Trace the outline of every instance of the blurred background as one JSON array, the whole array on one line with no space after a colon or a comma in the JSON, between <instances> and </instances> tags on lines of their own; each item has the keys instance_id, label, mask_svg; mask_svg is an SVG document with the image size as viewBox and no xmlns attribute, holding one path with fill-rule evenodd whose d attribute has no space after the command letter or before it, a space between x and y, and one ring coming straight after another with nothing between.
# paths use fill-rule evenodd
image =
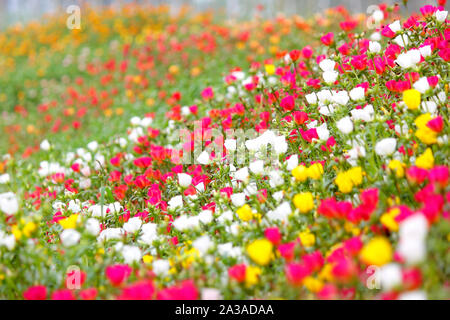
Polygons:
<instances>
[{"instance_id":1,"label":"blurred background","mask_svg":"<svg viewBox=\"0 0 450 320\"><path fill-rule=\"evenodd\" d=\"M323 10L327 8L342 5L353 12L365 12L368 6L372 4L377 4L382 2L391 4L395 2L394 0L386 0L382 1L372 0L0 0L0 28L17 23L23 23L42 18L43 14L56 12L60 10L64 12L67 7L72 4L77 4L88 3L92 6L110 5L117 6L132 2L155 5L164 4L170 4L172 12L176 13L182 5L188 5L197 11L201 11L213 9L220 10L229 18L236 19L240 19L252 17L256 13L259 5L259 14L266 18L274 18L278 13L293 14L298 14L303 16L307 16ZM426 3L435 4L435 1L425 0L408 0L408 11L416 11Z\"/></svg>"}]
</instances>

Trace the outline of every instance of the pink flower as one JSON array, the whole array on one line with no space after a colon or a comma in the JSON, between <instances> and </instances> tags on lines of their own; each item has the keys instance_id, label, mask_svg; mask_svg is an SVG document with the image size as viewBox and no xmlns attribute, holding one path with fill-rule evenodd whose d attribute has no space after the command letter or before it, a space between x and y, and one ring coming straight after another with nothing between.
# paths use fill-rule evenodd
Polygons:
<instances>
[{"instance_id":1,"label":"pink flower","mask_svg":"<svg viewBox=\"0 0 450 320\"><path fill-rule=\"evenodd\" d=\"M246 265L244 264L240 264L231 267L228 269L228 273L229 277L235 279L238 283L242 282L245 280L246 272Z\"/></svg>"},{"instance_id":2,"label":"pink flower","mask_svg":"<svg viewBox=\"0 0 450 320\"><path fill-rule=\"evenodd\" d=\"M334 33L330 32L325 35L321 37L321 41L324 45L328 46L332 44L334 41Z\"/></svg>"},{"instance_id":3,"label":"pink flower","mask_svg":"<svg viewBox=\"0 0 450 320\"><path fill-rule=\"evenodd\" d=\"M75 297L72 291L68 289L63 289L53 292L51 299L54 300L75 300Z\"/></svg>"},{"instance_id":4,"label":"pink flower","mask_svg":"<svg viewBox=\"0 0 450 320\"><path fill-rule=\"evenodd\" d=\"M311 271L307 266L301 263L289 263L288 265L287 263L285 270L287 279L290 284L296 286L301 285L304 278L310 275Z\"/></svg>"},{"instance_id":5,"label":"pink flower","mask_svg":"<svg viewBox=\"0 0 450 320\"><path fill-rule=\"evenodd\" d=\"M108 266L106 269L106 276L113 286L118 286L128 279L132 271L131 267L127 266L129 265L123 265L117 264L112 266Z\"/></svg>"},{"instance_id":6,"label":"pink flower","mask_svg":"<svg viewBox=\"0 0 450 320\"><path fill-rule=\"evenodd\" d=\"M283 109L285 112L293 110L295 107L295 101L293 96L290 95L285 97L281 100L280 105Z\"/></svg>"},{"instance_id":7,"label":"pink flower","mask_svg":"<svg viewBox=\"0 0 450 320\"><path fill-rule=\"evenodd\" d=\"M145 281L143 282L139 282L129 286L123 289L121 294L118 298L118 300L150 300L154 298L155 291L155 287L151 281Z\"/></svg>"},{"instance_id":8,"label":"pink flower","mask_svg":"<svg viewBox=\"0 0 450 320\"><path fill-rule=\"evenodd\" d=\"M267 228L264 233L266 238L275 245L279 244L282 236L278 228L279 227L273 227L271 228Z\"/></svg>"},{"instance_id":9,"label":"pink flower","mask_svg":"<svg viewBox=\"0 0 450 320\"><path fill-rule=\"evenodd\" d=\"M449 172L448 167L441 165L443 166L436 166L429 171L429 175L428 176L431 182L438 184L442 187L444 188L448 183L449 176Z\"/></svg>"},{"instance_id":10,"label":"pink flower","mask_svg":"<svg viewBox=\"0 0 450 320\"><path fill-rule=\"evenodd\" d=\"M213 98L214 97L214 93L212 88L210 87L208 87L204 89L201 93L202 98L205 100L209 100Z\"/></svg>"},{"instance_id":11,"label":"pink flower","mask_svg":"<svg viewBox=\"0 0 450 320\"><path fill-rule=\"evenodd\" d=\"M38 286L33 286L28 288L23 294L24 299L29 300L46 300L47 296L47 289L45 286L41 285L36 285Z\"/></svg>"}]
</instances>

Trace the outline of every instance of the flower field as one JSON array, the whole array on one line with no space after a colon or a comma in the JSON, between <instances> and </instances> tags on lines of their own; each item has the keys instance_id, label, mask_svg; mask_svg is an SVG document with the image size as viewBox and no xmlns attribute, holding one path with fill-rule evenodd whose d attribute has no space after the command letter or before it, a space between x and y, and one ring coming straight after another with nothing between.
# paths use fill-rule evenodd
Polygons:
<instances>
[{"instance_id":1,"label":"flower field","mask_svg":"<svg viewBox=\"0 0 450 320\"><path fill-rule=\"evenodd\" d=\"M119 10L82 8L82 30L66 28L67 15L61 14L23 26L12 26L0 33L0 299L54 300L127 299L189 300L206 299L450 299L450 259L449 114L448 91L450 51L450 29L444 0L407 16L402 5L381 5L367 14L352 14L343 7L331 8L312 17L281 16L269 21L257 16L247 21L227 21L218 13L196 13L185 6L174 16L167 6L128 5Z\"/></svg>"}]
</instances>

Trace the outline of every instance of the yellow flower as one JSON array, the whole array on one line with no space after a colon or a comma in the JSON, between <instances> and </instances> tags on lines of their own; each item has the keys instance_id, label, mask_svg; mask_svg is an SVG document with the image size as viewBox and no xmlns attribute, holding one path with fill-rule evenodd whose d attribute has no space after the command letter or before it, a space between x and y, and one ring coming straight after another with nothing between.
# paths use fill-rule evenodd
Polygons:
<instances>
[{"instance_id":1,"label":"yellow flower","mask_svg":"<svg viewBox=\"0 0 450 320\"><path fill-rule=\"evenodd\" d=\"M361 251L360 257L363 262L368 265L372 265L381 266L388 263L392 260L393 250L391 244L387 238L379 236L381 237L376 237L372 239L365 245Z\"/></svg>"},{"instance_id":2,"label":"yellow flower","mask_svg":"<svg viewBox=\"0 0 450 320\"><path fill-rule=\"evenodd\" d=\"M335 179L335 182L338 187L340 192L344 193L348 193L352 191L353 185L353 183L347 172L340 172Z\"/></svg>"},{"instance_id":3,"label":"yellow flower","mask_svg":"<svg viewBox=\"0 0 450 320\"><path fill-rule=\"evenodd\" d=\"M275 73L275 66L272 64L266 64L265 66L265 70L268 75L271 75Z\"/></svg>"},{"instance_id":4,"label":"yellow flower","mask_svg":"<svg viewBox=\"0 0 450 320\"><path fill-rule=\"evenodd\" d=\"M430 113L426 113L417 117L414 122L415 124L418 128L422 128L426 127L426 125L431 118L431 114Z\"/></svg>"},{"instance_id":5,"label":"yellow flower","mask_svg":"<svg viewBox=\"0 0 450 320\"><path fill-rule=\"evenodd\" d=\"M347 173L348 176L352 182L354 186L357 186L361 184L362 183L363 173L361 167L357 166L358 167L354 167L348 170Z\"/></svg>"},{"instance_id":6,"label":"yellow flower","mask_svg":"<svg viewBox=\"0 0 450 320\"><path fill-rule=\"evenodd\" d=\"M423 143L424 143L428 145L432 144L437 143L437 133L431 129L425 126L420 128L415 132L415 136Z\"/></svg>"},{"instance_id":7,"label":"yellow flower","mask_svg":"<svg viewBox=\"0 0 450 320\"><path fill-rule=\"evenodd\" d=\"M397 232L399 230L399 226L395 218L400 212L399 208L394 208L383 214L380 218L380 222L387 228L391 231Z\"/></svg>"},{"instance_id":8,"label":"yellow flower","mask_svg":"<svg viewBox=\"0 0 450 320\"><path fill-rule=\"evenodd\" d=\"M401 178L404 176L405 170L404 171L405 165L401 161L397 160L391 160L388 165L388 168L396 173L396 177Z\"/></svg>"},{"instance_id":9,"label":"yellow flower","mask_svg":"<svg viewBox=\"0 0 450 320\"><path fill-rule=\"evenodd\" d=\"M314 164L310 166L307 170L307 173L310 178L314 180L317 180L321 178L324 171L323 172L323 167L321 163L314 163Z\"/></svg>"},{"instance_id":10,"label":"yellow flower","mask_svg":"<svg viewBox=\"0 0 450 320\"><path fill-rule=\"evenodd\" d=\"M78 217L78 215L76 214L72 214L72 215L66 218L59 221L59 224L65 229L72 229L76 228L76 224Z\"/></svg>"},{"instance_id":11,"label":"yellow flower","mask_svg":"<svg viewBox=\"0 0 450 320\"><path fill-rule=\"evenodd\" d=\"M430 169L433 168L434 164L434 157L432 152L430 148L427 148L423 154L418 157L417 158L415 162L416 166L420 168L426 169Z\"/></svg>"},{"instance_id":12,"label":"yellow flower","mask_svg":"<svg viewBox=\"0 0 450 320\"><path fill-rule=\"evenodd\" d=\"M14 236L17 239L15 240L20 240L22 236L22 232L17 225L15 225L13 226L11 231Z\"/></svg>"},{"instance_id":13,"label":"yellow flower","mask_svg":"<svg viewBox=\"0 0 450 320\"><path fill-rule=\"evenodd\" d=\"M245 283L247 287L253 286L259 282L259 277L261 274L262 273L261 268L260 268L256 266L248 266L246 269L245 279Z\"/></svg>"},{"instance_id":14,"label":"yellow flower","mask_svg":"<svg viewBox=\"0 0 450 320\"><path fill-rule=\"evenodd\" d=\"M421 95L419 91L415 89L408 89L410 90L405 90L403 93L403 101L409 109L415 110L416 109L419 107L421 100Z\"/></svg>"},{"instance_id":15,"label":"yellow flower","mask_svg":"<svg viewBox=\"0 0 450 320\"><path fill-rule=\"evenodd\" d=\"M253 212L251 208L247 203L240 208L236 212L239 217L242 221L247 221L251 220L253 216Z\"/></svg>"},{"instance_id":16,"label":"yellow flower","mask_svg":"<svg viewBox=\"0 0 450 320\"><path fill-rule=\"evenodd\" d=\"M304 193L300 193L294 196L293 201L294 204L297 209L302 213L306 213L313 209L314 207L314 201L313 196L311 192L306 192Z\"/></svg>"},{"instance_id":17,"label":"yellow flower","mask_svg":"<svg viewBox=\"0 0 450 320\"><path fill-rule=\"evenodd\" d=\"M318 276L320 280L328 281L329 282L333 281L333 276L332 272L333 268L333 265L328 263L323 266Z\"/></svg>"},{"instance_id":18,"label":"yellow flower","mask_svg":"<svg viewBox=\"0 0 450 320\"><path fill-rule=\"evenodd\" d=\"M307 180L308 176L306 167L302 165L300 165L298 166L292 170L292 174L295 178L298 181L303 182Z\"/></svg>"},{"instance_id":19,"label":"yellow flower","mask_svg":"<svg viewBox=\"0 0 450 320\"><path fill-rule=\"evenodd\" d=\"M252 242L252 243L247 246L247 252L250 258L256 263L263 266L269 264L273 258L274 257L273 252L273 246L271 242L269 240L265 239L259 239Z\"/></svg>"},{"instance_id":20,"label":"yellow flower","mask_svg":"<svg viewBox=\"0 0 450 320\"><path fill-rule=\"evenodd\" d=\"M184 255L184 259L182 262L183 269L184 268L188 268L196 259L200 257L200 253L196 248L192 248L188 250L187 250Z\"/></svg>"},{"instance_id":21,"label":"yellow flower","mask_svg":"<svg viewBox=\"0 0 450 320\"><path fill-rule=\"evenodd\" d=\"M153 259L154 258L150 255L144 255L143 258L142 257L144 263L148 264L152 263Z\"/></svg>"},{"instance_id":22,"label":"yellow flower","mask_svg":"<svg viewBox=\"0 0 450 320\"><path fill-rule=\"evenodd\" d=\"M315 243L315 236L313 233L312 234L308 228L306 231L300 232L299 236L302 244L305 247L310 247L314 245Z\"/></svg>"},{"instance_id":23,"label":"yellow flower","mask_svg":"<svg viewBox=\"0 0 450 320\"><path fill-rule=\"evenodd\" d=\"M304 286L310 291L314 293L316 293L320 291L324 285L322 281L316 278L309 276L305 278L304 277L303 282Z\"/></svg>"},{"instance_id":24,"label":"yellow flower","mask_svg":"<svg viewBox=\"0 0 450 320\"><path fill-rule=\"evenodd\" d=\"M26 224L23 229L23 233L26 237L30 237L33 232L37 229L37 225L33 222L29 221L31 222L26 223Z\"/></svg>"}]
</instances>

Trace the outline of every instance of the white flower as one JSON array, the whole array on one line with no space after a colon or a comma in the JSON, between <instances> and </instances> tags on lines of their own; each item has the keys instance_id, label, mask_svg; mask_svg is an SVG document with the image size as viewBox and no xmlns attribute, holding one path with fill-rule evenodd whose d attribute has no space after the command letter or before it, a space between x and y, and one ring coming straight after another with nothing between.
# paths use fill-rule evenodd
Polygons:
<instances>
[{"instance_id":1,"label":"white flower","mask_svg":"<svg viewBox=\"0 0 450 320\"><path fill-rule=\"evenodd\" d=\"M257 160L250 163L249 167L250 171L257 175L265 173L264 172L264 161L262 160Z\"/></svg>"},{"instance_id":2,"label":"white flower","mask_svg":"<svg viewBox=\"0 0 450 320\"><path fill-rule=\"evenodd\" d=\"M209 155L206 151L204 151L198 156L197 161L197 162L203 165L205 165L209 164L210 160Z\"/></svg>"},{"instance_id":3,"label":"white flower","mask_svg":"<svg viewBox=\"0 0 450 320\"><path fill-rule=\"evenodd\" d=\"M409 42L409 39L407 35L405 34L403 35L399 35L396 37L395 37L393 41L398 45L402 47L404 47L408 46Z\"/></svg>"},{"instance_id":4,"label":"white flower","mask_svg":"<svg viewBox=\"0 0 450 320\"><path fill-rule=\"evenodd\" d=\"M355 109L351 111L352 118L354 121L357 120L362 120L368 122L373 121L374 115L374 110L372 105L368 105L362 109Z\"/></svg>"},{"instance_id":5,"label":"white flower","mask_svg":"<svg viewBox=\"0 0 450 320\"><path fill-rule=\"evenodd\" d=\"M10 175L7 173L0 175L0 184L5 184L9 182L10 182Z\"/></svg>"},{"instance_id":6,"label":"white flower","mask_svg":"<svg viewBox=\"0 0 450 320\"><path fill-rule=\"evenodd\" d=\"M50 149L50 144L48 140L45 140L41 142L40 147L42 150L47 151Z\"/></svg>"},{"instance_id":7,"label":"white flower","mask_svg":"<svg viewBox=\"0 0 450 320\"><path fill-rule=\"evenodd\" d=\"M128 245L124 245L122 249L122 255L126 264L131 264L134 262L139 262L142 257L142 253L139 247L135 246Z\"/></svg>"},{"instance_id":8,"label":"white flower","mask_svg":"<svg viewBox=\"0 0 450 320\"><path fill-rule=\"evenodd\" d=\"M87 148L93 152L95 152L98 148L98 143L97 141L93 141L89 143L88 143L87 147L89 147Z\"/></svg>"},{"instance_id":9,"label":"white flower","mask_svg":"<svg viewBox=\"0 0 450 320\"><path fill-rule=\"evenodd\" d=\"M413 87L421 93L423 94L424 93L430 88L427 78L428 77L421 77L420 79L416 81L413 85Z\"/></svg>"},{"instance_id":10,"label":"white flower","mask_svg":"<svg viewBox=\"0 0 450 320\"><path fill-rule=\"evenodd\" d=\"M395 151L396 145L396 139L394 138L385 138L378 142L377 143L375 147L375 151L377 155L382 156L386 156L390 155Z\"/></svg>"},{"instance_id":11,"label":"white flower","mask_svg":"<svg viewBox=\"0 0 450 320\"><path fill-rule=\"evenodd\" d=\"M87 189L91 187L91 180L88 178L81 178L79 182L79 187L82 189Z\"/></svg>"},{"instance_id":12,"label":"white flower","mask_svg":"<svg viewBox=\"0 0 450 320\"><path fill-rule=\"evenodd\" d=\"M328 116L329 115L333 113L334 112L334 108L332 104L328 104L330 105L322 106L319 108L319 112L320 114Z\"/></svg>"},{"instance_id":13,"label":"white flower","mask_svg":"<svg viewBox=\"0 0 450 320\"><path fill-rule=\"evenodd\" d=\"M232 221L234 217L233 214L233 212L229 210L228 210L224 212L218 217L217 218L218 223L222 224L226 222L227 221Z\"/></svg>"},{"instance_id":14,"label":"white flower","mask_svg":"<svg viewBox=\"0 0 450 320\"><path fill-rule=\"evenodd\" d=\"M423 101L420 106L421 106L421 110L422 110L425 112L427 112L433 115L434 114L436 113L437 109L437 104L433 101Z\"/></svg>"},{"instance_id":15,"label":"white flower","mask_svg":"<svg viewBox=\"0 0 450 320\"><path fill-rule=\"evenodd\" d=\"M332 92L329 90L325 89L320 91L317 93L317 96L319 100L322 104L325 104L326 102L330 102L332 98Z\"/></svg>"},{"instance_id":16,"label":"white flower","mask_svg":"<svg viewBox=\"0 0 450 320\"><path fill-rule=\"evenodd\" d=\"M0 230L0 246L4 246L10 251L14 249L16 242L15 236L13 234L7 235L5 235L3 231Z\"/></svg>"},{"instance_id":17,"label":"white flower","mask_svg":"<svg viewBox=\"0 0 450 320\"><path fill-rule=\"evenodd\" d=\"M349 92L350 98L354 101L361 101L365 99L365 91L363 87L355 87Z\"/></svg>"},{"instance_id":18,"label":"white flower","mask_svg":"<svg viewBox=\"0 0 450 320\"><path fill-rule=\"evenodd\" d=\"M120 239L124 234L125 233L123 229L121 228L108 228L101 231L101 232L97 239L100 242L106 241L114 239Z\"/></svg>"},{"instance_id":19,"label":"white flower","mask_svg":"<svg viewBox=\"0 0 450 320\"><path fill-rule=\"evenodd\" d=\"M173 209L184 206L183 205L183 199L181 195L180 195L172 197L169 201L168 204L168 205L170 209Z\"/></svg>"},{"instance_id":20,"label":"white flower","mask_svg":"<svg viewBox=\"0 0 450 320\"><path fill-rule=\"evenodd\" d=\"M372 17L374 21L375 22L377 23L382 21L384 18L384 14L382 10L377 9L377 10L373 12Z\"/></svg>"},{"instance_id":21,"label":"white flower","mask_svg":"<svg viewBox=\"0 0 450 320\"><path fill-rule=\"evenodd\" d=\"M323 70L321 71L325 72L334 70L334 68L336 64L336 62L329 59L324 59L319 63L319 67Z\"/></svg>"},{"instance_id":22,"label":"white flower","mask_svg":"<svg viewBox=\"0 0 450 320\"><path fill-rule=\"evenodd\" d=\"M212 222L213 218L213 215L211 210L203 210L198 214L197 219L204 224L208 224Z\"/></svg>"},{"instance_id":23,"label":"white flower","mask_svg":"<svg viewBox=\"0 0 450 320\"><path fill-rule=\"evenodd\" d=\"M157 225L153 223L142 224L141 231L142 233L139 239L139 241L149 245L151 245L156 238L157 240Z\"/></svg>"},{"instance_id":24,"label":"white flower","mask_svg":"<svg viewBox=\"0 0 450 320\"><path fill-rule=\"evenodd\" d=\"M98 204L92 205L94 206L89 207L88 212L90 212L91 213L93 217L102 217L106 215L107 206L105 204L102 211L102 206Z\"/></svg>"},{"instance_id":25,"label":"white flower","mask_svg":"<svg viewBox=\"0 0 450 320\"><path fill-rule=\"evenodd\" d=\"M60 234L60 238L63 245L69 247L74 245L78 243L81 237L80 233L77 231L73 229L66 229Z\"/></svg>"},{"instance_id":26,"label":"white flower","mask_svg":"<svg viewBox=\"0 0 450 320\"><path fill-rule=\"evenodd\" d=\"M401 30L402 29L401 27L400 20L397 20L393 22L394 23L389 24L389 28L395 33Z\"/></svg>"},{"instance_id":27,"label":"white flower","mask_svg":"<svg viewBox=\"0 0 450 320\"><path fill-rule=\"evenodd\" d=\"M294 169L294 168L298 166L298 155L291 155L287 161L286 169L290 171Z\"/></svg>"},{"instance_id":28,"label":"white flower","mask_svg":"<svg viewBox=\"0 0 450 320\"><path fill-rule=\"evenodd\" d=\"M315 105L317 102L317 97L315 93L313 92L309 94L304 95L306 96L305 97L308 103L312 105Z\"/></svg>"},{"instance_id":29,"label":"white flower","mask_svg":"<svg viewBox=\"0 0 450 320\"><path fill-rule=\"evenodd\" d=\"M201 291L201 300L222 300L223 298L221 294L220 290L213 288L202 288Z\"/></svg>"},{"instance_id":30,"label":"white flower","mask_svg":"<svg viewBox=\"0 0 450 320\"><path fill-rule=\"evenodd\" d=\"M153 272L158 275L167 275L170 268L170 264L168 260L164 260L160 259L159 260L155 260L152 265L153 269Z\"/></svg>"},{"instance_id":31,"label":"white flower","mask_svg":"<svg viewBox=\"0 0 450 320\"><path fill-rule=\"evenodd\" d=\"M134 126L135 126L139 125L141 120L140 119L139 117L135 116L136 117L133 117L130 119L130 123Z\"/></svg>"},{"instance_id":32,"label":"white flower","mask_svg":"<svg viewBox=\"0 0 450 320\"><path fill-rule=\"evenodd\" d=\"M0 211L4 212L7 215L13 215L18 212L19 206L18 200L15 194L11 192L6 192L8 193L4 193L0 194Z\"/></svg>"},{"instance_id":33,"label":"white flower","mask_svg":"<svg viewBox=\"0 0 450 320\"><path fill-rule=\"evenodd\" d=\"M213 247L214 243L208 235L203 235L205 236L202 236L193 241L192 246L197 249L200 253L202 255L206 254L207 253L209 249Z\"/></svg>"},{"instance_id":34,"label":"white flower","mask_svg":"<svg viewBox=\"0 0 450 320\"><path fill-rule=\"evenodd\" d=\"M88 233L89 233L94 236L97 236L100 232L101 229L99 221L95 218L89 218L86 222L85 227Z\"/></svg>"},{"instance_id":35,"label":"white flower","mask_svg":"<svg viewBox=\"0 0 450 320\"><path fill-rule=\"evenodd\" d=\"M323 78L326 84L331 84L335 82L338 76L338 72L336 71L327 71L323 73Z\"/></svg>"},{"instance_id":36,"label":"white flower","mask_svg":"<svg viewBox=\"0 0 450 320\"><path fill-rule=\"evenodd\" d=\"M380 270L380 278L381 286L384 291L389 291L402 284L402 273L400 265L396 263L390 263L382 266Z\"/></svg>"},{"instance_id":37,"label":"white flower","mask_svg":"<svg viewBox=\"0 0 450 320\"><path fill-rule=\"evenodd\" d=\"M427 299L426 294L424 291L419 290L415 290L413 291L409 291L401 293L398 297L398 300L425 300Z\"/></svg>"},{"instance_id":38,"label":"white flower","mask_svg":"<svg viewBox=\"0 0 450 320\"><path fill-rule=\"evenodd\" d=\"M235 139L226 139L224 142L224 144L225 148L229 151L234 151L236 150L236 146L237 144Z\"/></svg>"},{"instance_id":39,"label":"white flower","mask_svg":"<svg viewBox=\"0 0 450 320\"><path fill-rule=\"evenodd\" d=\"M349 95L348 95L347 91L341 91L337 92L333 91L332 96L332 100L336 103L340 105L344 106L348 103L349 99Z\"/></svg>"},{"instance_id":40,"label":"white flower","mask_svg":"<svg viewBox=\"0 0 450 320\"><path fill-rule=\"evenodd\" d=\"M430 45L425 45L427 46L423 46L419 48L419 51L422 56L423 57L425 58L431 55L432 54L432 50Z\"/></svg>"},{"instance_id":41,"label":"white flower","mask_svg":"<svg viewBox=\"0 0 450 320\"><path fill-rule=\"evenodd\" d=\"M196 186L195 184L195 189L199 192L203 192L205 191L205 187L203 182L198 183Z\"/></svg>"},{"instance_id":42,"label":"white flower","mask_svg":"<svg viewBox=\"0 0 450 320\"><path fill-rule=\"evenodd\" d=\"M381 34L380 32L375 32L371 34L370 39L370 40L375 41L380 41L382 39Z\"/></svg>"},{"instance_id":43,"label":"white flower","mask_svg":"<svg viewBox=\"0 0 450 320\"><path fill-rule=\"evenodd\" d=\"M185 188L189 186L190 185L192 181L192 177L189 175L185 173L179 173L178 176L178 182L180 186Z\"/></svg>"},{"instance_id":44,"label":"white flower","mask_svg":"<svg viewBox=\"0 0 450 320\"><path fill-rule=\"evenodd\" d=\"M279 171L273 170L270 173L269 171L269 176L270 180L269 181L269 185L273 188L281 185L284 184L284 180L281 175Z\"/></svg>"},{"instance_id":45,"label":"white flower","mask_svg":"<svg viewBox=\"0 0 450 320\"><path fill-rule=\"evenodd\" d=\"M373 53L377 53L381 51L381 46L379 42L375 41L370 41L369 44L369 51Z\"/></svg>"},{"instance_id":46,"label":"white flower","mask_svg":"<svg viewBox=\"0 0 450 320\"><path fill-rule=\"evenodd\" d=\"M448 11L442 11L438 10L435 12L436 20L442 23L443 21L444 23L446 19L448 14Z\"/></svg>"},{"instance_id":47,"label":"white flower","mask_svg":"<svg viewBox=\"0 0 450 320\"><path fill-rule=\"evenodd\" d=\"M271 211L268 212L267 217L270 221L287 221L288 216L291 214L292 210L290 205L288 202L284 202L278 206L275 210Z\"/></svg>"},{"instance_id":48,"label":"white flower","mask_svg":"<svg viewBox=\"0 0 450 320\"><path fill-rule=\"evenodd\" d=\"M284 136L278 136L273 140L272 145L274 148L275 153L278 155L283 154L287 151L288 147L288 145Z\"/></svg>"},{"instance_id":49,"label":"white flower","mask_svg":"<svg viewBox=\"0 0 450 320\"><path fill-rule=\"evenodd\" d=\"M132 217L134 218L130 218L125 224L124 222L123 228L126 232L130 233L134 233L140 229L142 225L142 220L138 217Z\"/></svg>"},{"instance_id":50,"label":"white flower","mask_svg":"<svg viewBox=\"0 0 450 320\"><path fill-rule=\"evenodd\" d=\"M323 123L322 125L316 128L316 131L320 140L324 141L328 140L329 136L329 129L328 131L326 123Z\"/></svg>"},{"instance_id":51,"label":"white flower","mask_svg":"<svg viewBox=\"0 0 450 320\"><path fill-rule=\"evenodd\" d=\"M234 176L235 178L236 179L240 181L247 182L249 178L249 174L247 166L242 168L236 171Z\"/></svg>"},{"instance_id":52,"label":"white flower","mask_svg":"<svg viewBox=\"0 0 450 320\"><path fill-rule=\"evenodd\" d=\"M234 193L236 194L232 194L230 198L234 206L239 207L243 206L245 203L245 194L243 193Z\"/></svg>"},{"instance_id":53,"label":"white flower","mask_svg":"<svg viewBox=\"0 0 450 320\"><path fill-rule=\"evenodd\" d=\"M421 262L425 260L426 254L426 246L424 241L420 240L411 240L405 239L407 240L401 238L399 242L397 247L397 251L407 264L416 264Z\"/></svg>"},{"instance_id":54,"label":"white flower","mask_svg":"<svg viewBox=\"0 0 450 320\"><path fill-rule=\"evenodd\" d=\"M418 213L409 217L401 222L399 226L399 235L401 239L415 240L416 239L421 241L425 239L428 231L428 222L424 215L420 213Z\"/></svg>"},{"instance_id":55,"label":"white flower","mask_svg":"<svg viewBox=\"0 0 450 320\"><path fill-rule=\"evenodd\" d=\"M342 133L347 134L351 133L353 130L353 123L350 118L351 117L346 116L338 121L336 124L337 127Z\"/></svg>"}]
</instances>

